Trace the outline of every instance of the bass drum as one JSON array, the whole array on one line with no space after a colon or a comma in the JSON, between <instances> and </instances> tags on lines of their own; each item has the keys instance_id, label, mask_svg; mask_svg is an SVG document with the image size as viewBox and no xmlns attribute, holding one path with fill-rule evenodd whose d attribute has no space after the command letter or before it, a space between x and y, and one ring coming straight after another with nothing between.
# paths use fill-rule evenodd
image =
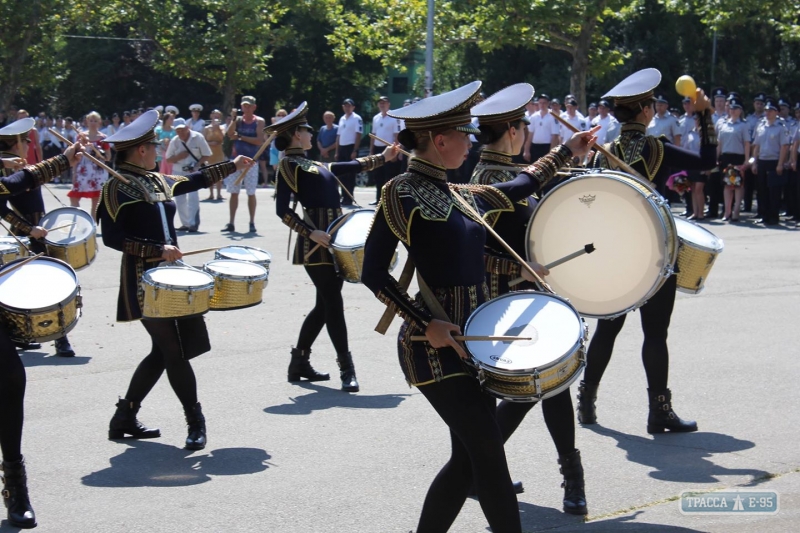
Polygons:
<instances>
[{"instance_id":1,"label":"bass drum","mask_svg":"<svg viewBox=\"0 0 800 533\"><path fill-rule=\"evenodd\" d=\"M622 315L641 306L659 290L668 277L672 275L678 251L676 226L666 201L651 185L625 173L601 169L589 169L558 185L539 202L529 223L526 242L528 259L546 264L579 250L591 243L596 248L592 254L584 255L553 268L545 280L556 293L568 299L581 315L596 318L611 318Z\"/></svg>"}]
</instances>

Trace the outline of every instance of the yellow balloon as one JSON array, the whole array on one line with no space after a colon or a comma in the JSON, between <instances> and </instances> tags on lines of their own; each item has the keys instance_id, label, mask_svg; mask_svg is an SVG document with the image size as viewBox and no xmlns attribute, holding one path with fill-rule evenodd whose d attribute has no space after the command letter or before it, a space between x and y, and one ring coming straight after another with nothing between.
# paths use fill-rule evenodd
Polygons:
<instances>
[{"instance_id":1,"label":"yellow balloon","mask_svg":"<svg viewBox=\"0 0 800 533\"><path fill-rule=\"evenodd\" d=\"M679 77L675 85L676 90L681 96L688 97L694 99L696 95L696 89L697 89L695 81L692 77L687 75L682 75L684 76Z\"/></svg>"}]
</instances>

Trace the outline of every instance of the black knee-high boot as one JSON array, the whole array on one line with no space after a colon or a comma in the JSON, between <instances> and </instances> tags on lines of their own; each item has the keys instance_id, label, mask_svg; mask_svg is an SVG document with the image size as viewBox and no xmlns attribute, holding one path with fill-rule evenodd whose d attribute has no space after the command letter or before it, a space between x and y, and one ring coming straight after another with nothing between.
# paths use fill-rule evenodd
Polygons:
<instances>
[{"instance_id":1,"label":"black knee-high boot","mask_svg":"<svg viewBox=\"0 0 800 533\"><path fill-rule=\"evenodd\" d=\"M348 392L357 392L360 390L355 371L351 353L347 351L347 353L337 355L337 362L340 369L340 376L342 383L341 390Z\"/></svg>"},{"instance_id":2,"label":"black knee-high boot","mask_svg":"<svg viewBox=\"0 0 800 533\"><path fill-rule=\"evenodd\" d=\"M27 484L27 478L24 459L20 459L19 461L2 463L2 475L4 487L3 494L4 502L8 512L8 522L13 526L25 529L33 528L37 526L34 510L32 509L29 498Z\"/></svg>"},{"instance_id":3,"label":"black knee-high boot","mask_svg":"<svg viewBox=\"0 0 800 533\"><path fill-rule=\"evenodd\" d=\"M584 473L579 450L575 449L572 453L565 455L560 455L558 461L561 466L560 471L564 478L561 486L564 488L563 509L567 514L584 515L588 514L584 485Z\"/></svg>"},{"instance_id":4,"label":"black knee-high boot","mask_svg":"<svg viewBox=\"0 0 800 533\"><path fill-rule=\"evenodd\" d=\"M196 403L191 409L185 410L185 416L188 427L188 435L186 439L185 449L194 450L201 450L205 448L207 440L206 431L206 422L201 407L201 403Z\"/></svg>"},{"instance_id":5,"label":"black knee-high boot","mask_svg":"<svg viewBox=\"0 0 800 533\"><path fill-rule=\"evenodd\" d=\"M692 432L697 431L698 427L696 422L691 420L682 420L673 410L671 404L671 391L667 389L660 391L654 391L648 388L649 398L649 413L647 427L647 432L651 434L662 433L667 430L673 432Z\"/></svg>"},{"instance_id":6,"label":"black knee-high boot","mask_svg":"<svg viewBox=\"0 0 800 533\"><path fill-rule=\"evenodd\" d=\"M133 402L126 399L120 399L116 405L117 409L110 422L109 429L109 439L120 439L124 438L126 434L135 439L141 439L156 438L160 437L160 430L157 428L148 428L139 422L136 416L141 406L141 402Z\"/></svg>"},{"instance_id":7,"label":"black knee-high boot","mask_svg":"<svg viewBox=\"0 0 800 533\"><path fill-rule=\"evenodd\" d=\"M311 349L305 350L296 348L292 348L291 353L291 359L288 371L288 382L294 382L301 381L303 378L309 381L325 381L330 379L330 374L317 372L310 364L310 359Z\"/></svg>"}]
</instances>

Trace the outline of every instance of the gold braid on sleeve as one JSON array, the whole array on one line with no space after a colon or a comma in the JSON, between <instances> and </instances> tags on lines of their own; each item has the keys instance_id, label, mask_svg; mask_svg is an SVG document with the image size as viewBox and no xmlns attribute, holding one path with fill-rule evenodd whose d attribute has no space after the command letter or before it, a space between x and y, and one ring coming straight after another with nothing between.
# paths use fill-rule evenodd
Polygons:
<instances>
[{"instance_id":1,"label":"gold braid on sleeve","mask_svg":"<svg viewBox=\"0 0 800 533\"><path fill-rule=\"evenodd\" d=\"M546 155L542 157L532 164L522 170L522 173L527 174L540 183L540 187L542 187L555 177L558 170L567 164L572 159L572 152L569 148L562 144L554 148Z\"/></svg>"},{"instance_id":2,"label":"gold braid on sleeve","mask_svg":"<svg viewBox=\"0 0 800 533\"><path fill-rule=\"evenodd\" d=\"M149 258L160 257L163 252L163 247L161 244L136 241L129 239L125 239L123 246L123 252L127 254L136 256L142 258Z\"/></svg>"},{"instance_id":3,"label":"gold braid on sleeve","mask_svg":"<svg viewBox=\"0 0 800 533\"><path fill-rule=\"evenodd\" d=\"M207 186L211 186L221 181L229 175L236 171L236 168L234 163L230 161L227 161L203 167L202 167L201 171L206 181Z\"/></svg>"},{"instance_id":4,"label":"gold braid on sleeve","mask_svg":"<svg viewBox=\"0 0 800 533\"><path fill-rule=\"evenodd\" d=\"M710 110L706 109L703 113L698 114L700 122L701 144L705 146L710 145L717 145L716 129L713 120L711 119Z\"/></svg>"},{"instance_id":5,"label":"gold braid on sleeve","mask_svg":"<svg viewBox=\"0 0 800 533\"><path fill-rule=\"evenodd\" d=\"M16 212L11 211L4 216L3 219L10 224L15 233L29 235L33 228L33 225L23 218L15 213Z\"/></svg>"},{"instance_id":6,"label":"gold braid on sleeve","mask_svg":"<svg viewBox=\"0 0 800 533\"><path fill-rule=\"evenodd\" d=\"M297 214L289 212L291 213L286 213L282 219L282 222L286 225L292 230L296 232L303 237L308 238L313 230L306 224L298 218Z\"/></svg>"},{"instance_id":7,"label":"gold braid on sleeve","mask_svg":"<svg viewBox=\"0 0 800 533\"><path fill-rule=\"evenodd\" d=\"M519 264L516 260L488 254L484 254L485 271L488 273L513 277L519 277L521 274L521 268Z\"/></svg>"},{"instance_id":8,"label":"gold braid on sleeve","mask_svg":"<svg viewBox=\"0 0 800 533\"><path fill-rule=\"evenodd\" d=\"M32 175L36 183L36 187L51 181L58 176L70 169L69 159L62 154L60 154L34 165L29 165L24 168L25 171Z\"/></svg>"},{"instance_id":9,"label":"gold braid on sleeve","mask_svg":"<svg viewBox=\"0 0 800 533\"><path fill-rule=\"evenodd\" d=\"M372 155L356 159L360 164L363 171L371 171L385 164L385 157L381 154L376 155Z\"/></svg>"}]
</instances>

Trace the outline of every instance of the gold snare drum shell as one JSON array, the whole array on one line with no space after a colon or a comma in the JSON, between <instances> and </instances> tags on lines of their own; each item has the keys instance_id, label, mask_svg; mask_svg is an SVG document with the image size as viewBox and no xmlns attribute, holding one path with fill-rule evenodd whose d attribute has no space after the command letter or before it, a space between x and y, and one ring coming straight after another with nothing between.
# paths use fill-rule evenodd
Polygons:
<instances>
[{"instance_id":1,"label":"gold snare drum shell","mask_svg":"<svg viewBox=\"0 0 800 533\"><path fill-rule=\"evenodd\" d=\"M706 229L692 222L680 219L675 219L679 243L677 263L677 289L682 292L692 294L699 294L704 288L704 284L708 277L717 257L724 249L724 242Z\"/></svg>"},{"instance_id":2,"label":"gold snare drum shell","mask_svg":"<svg viewBox=\"0 0 800 533\"><path fill-rule=\"evenodd\" d=\"M60 207L50 211L41 218L40 225L45 228L60 228L49 232L44 240L48 255L65 261L75 269L80 270L89 266L97 256L96 225L91 215L82 209L75 207Z\"/></svg>"},{"instance_id":3,"label":"gold snare drum shell","mask_svg":"<svg viewBox=\"0 0 800 533\"><path fill-rule=\"evenodd\" d=\"M221 259L207 262L203 267L204 271L213 276L214 280L214 291L209 303L210 310L230 310L246 308L260 304L263 299L263 290L267 282L268 273L265 267L253 262Z\"/></svg>"},{"instance_id":4,"label":"gold snare drum shell","mask_svg":"<svg viewBox=\"0 0 800 533\"><path fill-rule=\"evenodd\" d=\"M144 299L142 313L144 318L158 319L181 318L205 314L209 309L209 303L214 285L214 280L212 276L198 269L186 267L158 267L146 271L142 278L142 285L144 292Z\"/></svg>"}]
</instances>

